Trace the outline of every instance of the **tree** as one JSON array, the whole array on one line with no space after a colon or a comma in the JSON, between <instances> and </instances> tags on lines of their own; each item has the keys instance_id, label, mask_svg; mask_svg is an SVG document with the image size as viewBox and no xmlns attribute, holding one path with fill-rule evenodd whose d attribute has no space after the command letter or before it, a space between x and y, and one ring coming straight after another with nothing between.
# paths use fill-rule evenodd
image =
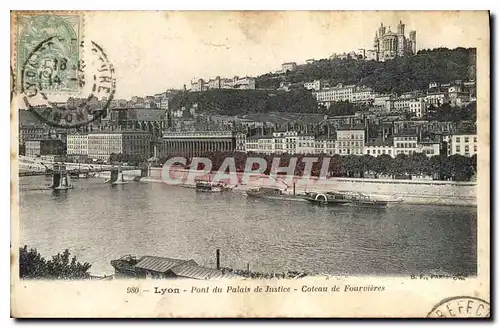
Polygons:
<instances>
[{"instance_id":1,"label":"tree","mask_svg":"<svg viewBox=\"0 0 500 328\"><path fill-rule=\"evenodd\" d=\"M359 156L353 155L348 155L343 158L343 167L348 177L355 177L355 174L360 172L361 170L362 165Z\"/></svg>"},{"instance_id":2,"label":"tree","mask_svg":"<svg viewBox=\"0 0 500 328\"><path fill-rule=\"evenodd\" d=\"M360 177L363 178L365 172L373 172L375 168L376 164L375 163L375 157L374 157L370 155L366 154L361 157L360 158L361 171L360 172Z\"/></svg>"},{"instance_id":3,"label":"tree","mask_svg":"<svg viewBox=\"0 0 500 328\"><path fill-rule=\"evenodd\" d=\"M415 153L410 155L408 159L409 161L409 172L407 173L414 175L421 175L429 172L429 160L427 156L425 154L421 153Z\"/></svg>"},{"instance_id":4,"label":"tree","mask_svg":"<svg viewBox=\"0 0 500 328\"><path fill-rule=\"evenodd\" d=\"M473 164L471 158L456 154L451 156L447 158L447 163L450 168L452 180L457 181L469 181L474 174L475 173L475 169Z\"/></svg>"},{"instance_id":5,"label":"tree","mask_svg":"<svg viewBox=\"0 0 500 328\"><path fill-rule=\"evenodd\" d=\"M428 175L437 180L447 180L451 179L462 181L470 180L476 171L476 157L465 157L458 155L448 157L439 154L429 158L424 153L416 153L411 155L399 154L394 158L387 154L382 154L376 157L368 155L352 155L343 156L336 154L330 157L326 154L316 155L318 159L312 166L311 176L319 176L322 168L324 158L330 158L328 170L328 176L335 177L364 177L365 172L374 172L376 179L381 174L409 178L413 175ZM280 157L279 167L288 166L292 158L297 157L297 162L295 169L295 174L300 175L304 173L305 164L301 161L305 155L291 155L287 153L279 155L267 155L256 153L230 152L210 152L202 155L212 160L212 170L216 172L227 157L234 157L237 172L245 171L247 157L259 157L266 161L267 168L264 174L270 174L273 161L276 157ZM110 156L116 160L124 158L133 165L138 165L147 159L143 156L133 156L116 154ZM185 157L179 153L171 153L167 156L162 158L158 161L163 164L167 160L174 157ZM186 167L190 166L191 159L186 157ZM258 164L254 163L251 169L255 171L258 167Z\"/></svg>"},{"instance_id":6,"label":"tree","mask_svg":"<svg viewBox=\"0 0 500 328\"><path fill-rule=\"evenodd\" d=\"M471 155L470 161L471 159L471 165L473 166L474 170L474 172L477 172L477 156L475 153L472 157Z\"/></svg>"},{"instance_id":7,"label":"tree","mask_svg":"<svg viewBox=\"0 0 500 328\"><path fill-rule=\"evenodd\" d=\"M379 174L383 174L388 175L391 171L392 163L394 160L390 155L386 154L382 154L382 155L377 156L374 161L374 165L373 169L377 179Z\"/></svg>"},{"instance_id":8,"label":"tree","mask_svg":"<svg viewBox=\"0 0 500 328\"><path fill-rule=\"evenodd\" d=\"M331 176L336 177L342 176L344 172L343 164L343 160L342 156L338 154L334 154L330 159L329 170L328 170ZM320 166L322 163L322 159L319 163Z\"/></svg>"},{"instance_id":9,"label":"tree","mask_svg":"<svg viewBox=\"0 0 500 328\"><path fill-rule=\"evenodd\" d=\"M447 164L447 160L446 156L440 155L436 155L431 157L429 162L430 170L436 180L448 180L451 175L451 172L448 165Z\"/></svg>"},{"instance_id":10,"label":"tree","mask_svg":"<svg viewBox=\"0 0 500 328\"><path fill-rule=\"evenodd\" d=\"M121 153L115 154L117 153L111 153L110 156L109 160L111 163L116 162L123 162L127 160L128 156Z\"/></svg>"},{"instance_id":11,"label":"tree","mask_svg":"<svg viewBox=\"0 0 500 328\"><path fill-rule=\"evenodd\" d=\"M476 102L472 102L463 107L453 107L448 103L443 104L438 107L434 106L430 108L428 115L428 120L457 122L466 121L470 121L475 122L477 117L477 107Z\"/></svg>"},{"instance_id":12,"label":"tree","mask_svg":"<svg viewBox=\"0 0 500 328\"><path fill-rule=\"evenodd\" d=\"M19 270L20 278L25 279L85 279L90 277L90 273L88 271L92 266L87 262L83 263L78 262L75 256L71 258L69 250L67 249L62 253L52 256L52 260L47 260L41 256L35 248L28 249L27 244L26 246L19 248Z\"/></svg>"},{"instance_id":13,"label":"tree","mask_svg":"<svg viewBox=\"0 0 500 328\"><path fill-rule=\"evenodd\" d=\"M304 155L300 155L297 157L297 161L295 167L294 175L297 176L304 176L305 164L303 161ZM287 165L289 165L291 158L289 155L286 160ZM307 173L310 174L310 172Z\"/></svg>"},{"instance_id":14,"label":"tree","mask_svg":"<svg viewBox=\"0 0 500 328\"><path fill-rule=\"evenodd\" d=\"M391 170L393 177L398 176L406 175L408 171L407 169L409 165L408 164L408 156L405 154L398 154L394 159L391 166Z\"/></svg>"}]
</instances>

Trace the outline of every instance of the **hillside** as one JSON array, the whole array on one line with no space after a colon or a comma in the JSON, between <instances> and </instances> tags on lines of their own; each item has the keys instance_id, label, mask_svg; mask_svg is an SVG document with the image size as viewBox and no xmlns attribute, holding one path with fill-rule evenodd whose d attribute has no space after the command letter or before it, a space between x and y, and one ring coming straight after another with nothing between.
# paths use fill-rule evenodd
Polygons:
<instances>
[{"instance_id":1,"label":"hillside","mask_svg":"<svg viewBox=\"0 0 500 328\"><path fill-rule=\"evenodd\" d=\"M235 115L249 113L263 113L275 111L298 112L313 112L317 109L317 104L315 99L309 91L305 90L296 90L285 93L283 92L277 92L271 93L267 91L257 90L237 90L223 89L217 90L215 89L202 92L187 92L179 93L170 100L169 107L172 109L178 109L184 106L188 108L197 103L199 112L208 112L227 115Z\"/></svg>"},{"instance_id":2,"label":"hillside","mask_svg":"<svg viewBox=\"0 0 500 328\"><path fill-rule=\"evenodd\" d=\"M284 81L298 84L317 79L326 79L332 86L339 83L364 85L372 87L376 92L383 93L394 92L398 94L419 89L427 89L429 82L437 82L446 83L459 79L463 80L475 79L475 49L456 48L452 50L443 48L428 50L421 50L416 56L396 58L385 62L350 60L330 60L324 59L312 64L299 66L298 70L281 75L273 74L265 74L256 78L256 83L258 90L245 90L217 89L200 92L183 92L174 96L169 103L171 109L175 110L184 106L188 108L198 102L198 112L208 112L227 115L274 112L307 113L318 113L332 115L343 115L352 114L360 108L355 105L347 103L335 103L329 109L318 107L315 99L311 92L301 88L295 88L289 92L266 90L261 89L276 89Z\"/></svg>"},{"instance_id":3,"label":"hillside","mask_svg":"<svg viewBox=\"0 0 500 328\"><path fill-rule=\"evenodd\" d=\"M326 79L332 86L339 83L365 85L371 87L376 91L381 93L394 92L399 94L418 89L426 89L430 81L446 83L458 79L475 79L475 72L476 52L475 48L458 48L454 49L438 48L430 50L420 50L416 56L397 58L384 62L351 60L333 60L323 59L313 64L300 66L296 71L287 73L283 75L271 74L265 74L256 78L256 88L274 88L279 87L281 81L296 83L311 81L318 79Z\"/></svg>"}]
</instances>

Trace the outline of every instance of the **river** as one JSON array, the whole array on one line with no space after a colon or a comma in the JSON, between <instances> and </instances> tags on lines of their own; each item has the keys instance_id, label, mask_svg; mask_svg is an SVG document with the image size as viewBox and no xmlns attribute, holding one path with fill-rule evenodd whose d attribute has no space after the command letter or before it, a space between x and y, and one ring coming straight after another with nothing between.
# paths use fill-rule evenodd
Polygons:
<instances>
[{"instance_id":1,"label":"river","mask_svg":"<svg viewBox=\"0 0 500 328\"><path fill-rule=\"evenodd\" d=\"M399 205L385 209L346 207L317 207L307 203L278 201L247 198L243 193L236 192L221 194L197 193L191 189L157 183L143 183L133 182L123 185L111 186L98 179L82 179L73 181L75 188L69 191L55 192L45 189L50 183L50 177L20 177L20 211L21 245L37 248L45 258L69 248L79 261L92 263L91 273L97 275L114 273L109 261L126 254L162 256L183 259L193 259L201 265L215 267L215 249L221 249L221 266L243 269L249 264L251 270L270 272L274 271L295 270L344 275L369 275L452 274L475 275L477 264L476 244L477 210L473 207L418 205Z\"/></svg>"}]
</instances>

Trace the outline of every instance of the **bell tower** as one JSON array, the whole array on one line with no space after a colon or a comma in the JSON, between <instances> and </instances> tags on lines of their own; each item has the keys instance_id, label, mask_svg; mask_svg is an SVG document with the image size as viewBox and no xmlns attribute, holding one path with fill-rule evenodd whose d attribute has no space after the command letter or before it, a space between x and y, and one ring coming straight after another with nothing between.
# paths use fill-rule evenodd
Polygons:
<instances>
[{"instance_id":1,"label":"bell tower","mask_svg":"<svg viewBox=\"0 0 500 328\"><path fill-rule=\"evenodd\" d=\"M381 24L378 31L378 35L379 39L382 39L385 34L386 30L386 28L383 24L382 22Z\"/></svg>"},{"instance_id":2,"label":"bell tower","mask_svg":"<svg viewBox=\"0 0 500 328\"><path fill-rule=\"evenodd\" d=\"M410 31L409 34L410 43L411 47L411 51L414 56L416 53L416 31Z\"/></svg>"},{"instance_id":3,"label":"bell tower","mask_svg":"<svg viewBox=\"0 0 500 328\"><path fill-rule=\"evenodd\" d=\"M376 31L375 36L373 42L373 46L374 50L378 57L379 50L379 47L380 41L378 37L377 33Z\"/></svg>"},{"instance_id":4,"label":"bell tower","mask_svg":"<svg viewBox=\"0 0 500 328\"><path fill-rule=\"evenodd\" d=\"M401 57L405 55L405 38L404 34L405 26L402 22L401 19L397 27L397 56L399 56Z\"/></svg>"},{"instance_id":5,"label":"bell tower","mask_svg":"<svg viewBox=\"0 0 500 328\"><path fill-rule=\"evenodd\" d=\"M401 20L400 21L397 28L398 30L398 35L403 35L404 37L405 24L403 24Z\"/></svg>"}]
</instances>

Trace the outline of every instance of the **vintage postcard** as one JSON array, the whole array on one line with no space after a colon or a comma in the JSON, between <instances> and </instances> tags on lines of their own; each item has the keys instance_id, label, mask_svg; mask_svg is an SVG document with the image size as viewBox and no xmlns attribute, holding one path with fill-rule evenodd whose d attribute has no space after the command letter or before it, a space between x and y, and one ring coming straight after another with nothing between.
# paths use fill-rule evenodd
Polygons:
<instances>
[{"instance_id":1,"label":"vintage postcard","mask_svg":"<svg viewBox=\"0 0 500 328\"><path fill-rule=\"evenodd\" d=\"M339 318L490 318L490 129L490 17L486 11L11 11L11 316L18 318L131 318L316 317Z\"/></svg>"}]
</instances>

